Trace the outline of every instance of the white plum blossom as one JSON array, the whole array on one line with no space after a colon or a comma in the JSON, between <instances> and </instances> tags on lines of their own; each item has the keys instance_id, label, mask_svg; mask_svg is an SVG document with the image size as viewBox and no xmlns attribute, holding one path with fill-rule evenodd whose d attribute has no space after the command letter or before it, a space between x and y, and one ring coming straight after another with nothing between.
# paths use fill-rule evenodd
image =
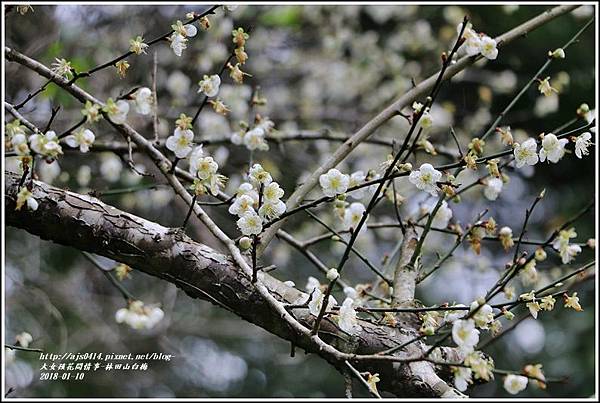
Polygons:
<instances>
[{"instance_id":1,"label":"white plum blossom","mask_svg":"<svg viewBox=\"0 0 600 403\"><path fill-rule=\"evenodd\" d=\"M497 43L495 40L488 36L483 34L478 34L474 29L473 31L472 26L469 22L463 33L465 41L461 49L469 56L475 56L480 54L490 60L495 60L498 54ZM457 25L457 33L460 33L463 23Z\"/></svg>"},{"instance_id":2,"label":"white plum blossom","mask_svg":"<svg viewBox=\"0 0 600 403\"><path fill-rule=\"evenodd\" d=\"M503 385L505 390L510 394L515 395L527 388L528 378L524 376L512 374L508 374L504 379Z\"/></svg>"},{"instance_id":3,"label":"white plum blossom","mask_svg":"<svg viewBox=\"0 0 600 403\"><path fill-rule=\"evenodd\" d=\"M468 56L475 56L479 54L481 50L481 44L482 46L481 40L478 35L473 35L475 36L469 37L467 38L463 46L463 47L465 51Z\"/></svg>"},{"instance_id":4,"label":"white plum blossom","mask_svg":"<svg viewBox=\"0 0 600 403\"><path fill-rule=\"evenodd\" d=\"M578 245L570 245L570 238L575 238L577 235L574 228L569 229L560 231L558 237L554 241L552 245L555 250L559 251L563 264L567 264L574 259L575 256L581 252L581 247Z\"/></svg>"},{"instance_id":5,"label":"white plum blossom","mask_svg":"<svg viewBox=\"0 0 600 403\"><path fill-rule=\"evenodd\" d=\"M538 279L538 273L536 269L536 260L532 260L527 263L523 269L519 272L519 276L524 286L529 286L536 283Z\"/></svg>"},{"instance_id":6,"label":"white plum blossom","mask_svg":"<svg viewBox=\"0 0 600 403\"><path fill-rule=\"evenodd\" d=\"M173 151L177 158L183 159L187 157L192 151L192 145L194 134L192 130L188 129L183 130L177 126L174 131L173 135L167 138L165 145L167 149Z\"/></svg>"},{"instance_id":7,"label":"white plum blossom","mask_svg":"<svg viewBox=\"0 0 600 403\"><path fill-rule=\"evenodd\" d=\"M142 87L135 92L132 96L134 102L135 108L137 113L144 115L151 113L154 101L152 91L146 87Z\"/></svg>"},{"instance_id":8,"label":"white plum blossom","mask_svg":"<svg viewBox=\"0 0 600 403\"><path fill-rule=\"evenodd\" d=\"M318 316L323 303L324 295L319 287L321 287L320 283L315 277L309 276L307 283L305 287L307 293L296 300L293 304L304 304L311 299L308 305L309 311L313 316ZM336 299L330 295L328 301L326 309L331 310L337 303Z\"/></svg>"},{"instance_id":9,"label":"white plum blossom","mask_svg":"<svg viewBox=\"0 0 600 403\"><path fill-rule=\"evenodd\" d=\"M181 56L182 52L187 46L187 37L194 37L197 33L197 28L192 24L184 25L179 19L176 23L171 26L174 32L168 39L171 43L170 47L172 48L174 52L177 56Z\"/></svg>"},{"instance_id":10,"label":"white plum blossom","mask_svg":"<svg viewBox=\"0 0 600 403\"><path fill-rule=\"evenodd\" d=\"M59 154L62 154L62 149L58 142L58 137L54 131L49 131L44 134L34 134L29 137L29 141L31 149L35 152L42 155L50 157L55 157Z\"/></svg>"},{"instance_id":11,"label":"white plum blossom","mask_svg":"<svg viewBox=\"0 0 600 403\"><path fill-rule=\"evenodd\" d=\"M27 140L27 136L23 133L17 133L12 136L10 141L14 150L18 156L25 156L30 154L29 146Z\"/></svg>"},{"instance_id":12,"label":"white plum blossom","mask_svg":"<svg viewBox=\"0 0 600 403\"><path fill-rule=\"evenodd\" d=\"M476 326L482 329L488 329L488 325L494 320L493 308L489 305L485 304L478 309L480 305L477 301L473 301L470 307L470 312L477 310L472 316Z\"/></svg>"},{"instance_id":13,"label":"white plum blossom","mask_svg":"<svg viewBox=\"0 0 600 403\"><path fill-rule=\"evenodd\" d=\"M206 180L210 178L215 175L218 169L218 165L211 156L203 157L198 159L197 171L196 175L202 180Z\"/></svg>"},{"instance_id":14,"label":"white plum blossom","mask_svg":"<svg viewBox=\"0 0 600 403\"><path fill-rule=\"evenodd\" d=\"M38 207L38 202L33 196L32 192L24 186L19 192L17 196L16 205L15 210L21 210L22 206L26 204L29 210L36 211Z\"/></svg>"},{"instance_id":15,"label":"white plum blossom","mask_svg":"<svg viewBox=\"0 0 600 403\"><path fill-rule=\"evenodd\" d=\"M194 176L198 175L197 174L199 161L204 155L203 145L197 145L192 151L189 157L189 172Z\"/></svg>"},{"instance_id":16,"label":"white plum blossom","mask_svg":"<svg viewBox=\"0 0 600 403\"><path fill-rule=\"evenodd\" d=\"M338 325L342 331L351 334L360 328L359 327L356 312L353 306L353 300L350 298L346 298L343 303L339 310L338 319Z\"/></svg>"},{"instance_id":17,"label":"white plum blossom","mask_svg":"<svg viewBox=\"0 0 600 403\"><path fill-rule=\"evenodd\" d=\"M219 75L215 74L210 76L204 74L203 80L198 82L199 88L198 93L202 92L208 97L213 97L218 94L221 82L221 79Z\"/></svg>"},{"instance_id":18,"label":"white plum blossom","mask_svg":"<svg viewBox=\"0 0 600 403\"><path fill-rule=\"evenodd\" d=\"M319 179L319 182L322 188L324 194L329 197L332 197L336 195L345 193L347 190L349 185L350 179L348 175L342 173L334 168L329 170L326 174L322 174Z\"/></svg>"},{"instance_id":19,"label":"white plum blossom","mask_svg":"<svg viewBox=\"0 0 600 403\"><path fill-rule=\"evenodd\" d=\"M565 138L559 140L553 133L547 133L543 138L541 143L542 147L539 152L539 159L542 163L547 159L549 162L556 163L564 156L565 152L565 147L569 140Z\"/></svg>"},{"instance_id":20,"label":"white plum blossom","mask_svg":"<svg viewBox=\"0 0 600 403\"><path fill-rule=\"evenodd\" d=\"M588 147L593 144L590 140L592 136L590 132L584 132L576 138L575 143L575 155L581 159L585 155L589 155Z\"/></svg>"},{"instance_id":21,"label":"white plum blossom","mask_svg":"<svg viewBox=\"0 0 600 403\"><path fill-rule=\"evenodd\" d=\"M272 182L263 187L263 197L266 202L278 202L283 196L285 192L284 191L277 182Z\"/></svg>"},{"instance_id":22,"label":"white plum blossom","mask_svg":"<svg viewBox=\"0 0 600 403\"><path fill-rule=\"evenodd\" d=\"M496 41L488 36L484 36L481 40L481 54L486 58L490 60L496 59L498 54L497 43Z\"/></svg>"},{"instance_id":23,"label":"white plum blossom","mask_svg":"<svg viewBox=\"0 0 600 403\"><path fill-rule=\"evenodd\" d=\"M27 332L23 332L15 336L15 339L17 343L21 346L25 348L28 348L31 342L32 343L33 342L33 338L31 334Z\"/></svg>"},{"instance_id":24,"label":"white plum blossom","mask_svg":"<svg viewBox=\"0 0 600 403\"><path fill-rule=\"evenodd\" d=\"M65 138L65 142L71 147L75 148L79 147L80 151L84 153L88 152L90 147L93 143L95 139L95 135L91 130L87 129L81 128L72 135L70 135Z\"/></svg>"},{"instance_id":25,"label":"white plum blossom","mask_svg":"<svg viewBox=\"0 0 600 403\"><path fill-rule=\"evenodd\" d=\"M503 181L498 178L492 178L488 180L484 189L484 194L487 199L492 201L496 200L498 196L501 192L503 187Z\"/></svg>"},{"instance_id":26,"label":"white plum blossom","mask_svg":"<svg viewBox=\"0 0 600 403\"><path fill-rule=\"evenodd\" d=\"M264 218L269 219L273 219L278 217L286 211L286 206L284 202L280 200L275 201L266 201L259 209L259 215Z\"/></svg>"},{"instance_id":27,"label":"white plum blossom","mask_svg":"<svg viewBox=\"0 0 600 403\"><path fill-rule=\"evenodd\" d=\"M467 315L467 310L465 309L457 309L455 310L449 310L445 311L444 322L448 323L452 323L459 319L460 319ZM462 304L456 304L458 305L454 305L451 307L462 308L466 308L466 305Z\"/></svg>"},{"instance_id":28,"label":"white plum blossom","mask_svg":"<svg viewBox=\"0 0 600 403\"><path fill-rule=\"evenodd\" d=\"M247 213L255 211L253 207L255 202L253 198L247 195L242 195L237 197L236 197L235 201L231 205L228 210L230 214L237 215L241 217Z\"/></svg>"},{"instance_id":29,"label":"white plum blossom","mask_svg":"<svg viewBox=\"0 0 600 403\"><path fill-rule=\"evenodd\" d=\"M482 379L488 381L492 379L493 375L494 363L491 357L486 357L482 352L478 351L473 351L466 356L464 360L464 364L471 368L475 379Z\"/></svg>"},{"instance_id":30,"label":"white plum blossom","mask_svg":"<svg viewBox=\"0 0 600 403\"><path fill-rule=\"evenodd\" d=\"M538 163L539 160L537 152L537 144L534 138L529 138L521 144L517 143L514 143L514 148L513 152L515 157L516 163L516 167L519 168L523 167L524 165L528 165L532 166Z\"/></svg>"},{"instance_id":31,"label":"white plum blossom","mask_svg":"<svg viewBox=\"0 0 600 403\"><path fill-rule=\"evenodd\" d=\"M457 389L462 392L467 389L468 385L471 381L472 375L472 369L465 367L453 367L454 380L454 384Z\"/></svg>"},{"instance_id":32,"label":"white plum blossom","mask_svg":"<svg viewBox=\"0 0 600 403\"><path fill-rule=\"evenodd\" d=\"M436 183L440 180L442 176L441 172L436 170L431 164L427 163L421 165L418 171L413 171L409 176L409 181L415 185L419 189L427 192L434 196L438 195L437 194L438 188Z\"/></svg>"},{"instance_id":33,"label":"white plum blossom","mask_svg":"<svg viewBox=\"0 0 600 403\"><path fill-rule=\"evenodd\" d=\"M269 134L274 129L275 123L267 117L265 117L261 119L261 121L255 126L261 128L264 130L265 134Z\"/></svg>"},{"instance_id":34,"label":"white plum blossom","mask_svg":"<svg viewBox=\"0 0 600 403\"><path fill-rule=\"evenodd\" d=\"M324 296L319 287L315 287L312 292L312 298L308 305L309 311L313 316L318 316L322 307ZM331 310L334 306L338 304L334 297L330 295L326 306L326 310Z\"/></svg>"},{"instance_id":35,"label":"white plum blossom","mask_svg":"<svg viewBox=\"0 0 600 403\"><path fill-rule=\"evenodd\" d=\"M255 127L255 128L246 132L243 138L243 143L249 150L253 150L257 149L262 150L268 150L269 147L265 140L265 132L263 128L259 127Z\"/></svg>"},{"instance_id":36,"label":"white plum blossom","mask_svg":"<svg viewBox=\"0 0 600 403\"><path fill-rule=\"evenodd\" d=\"M365 206L361 203L357 202L353 202L347 209L346 207L343 220L343 226L345 230L356 229L362 218L366 210ZM367 229L366 225L361 226L361 232Z\"/></svg>"},{"instance_id":37,"label":"white plum blossom","mask_svg":"<svg viewBox=\"0 0 600 403\"><path fill-rule=\"evenodd\" d=\"M102 110L107 113L108 117L113 123L118 124L125 124L127 117L130 107L128 101L120 100L115 103L110 97L106 102L106 106Z\"/></svg>"},{"instance_id":38,"label":"white plum blossom","mask_svg":"<svg viewBox=\"0 0 600 403\"><path fill-rule=\"evenodd\" d=\"M472 352L479 341L479 330L476 329L474 320L470 319L465 320L459 319L454 321L452 329L452 337L455 343L456 343L460 350L466 353Z\"/></svg>"},{"instance_id":39,"label":"white plum blossom","mask_svg":"<svg viewBox=\"0 0 600 403\"><path fill-rule=\"evenodd\" d=\"M174 33L169 37L170 45L171 49L172 49L176 56L180 57L182 54L183 50L187 48L187 40L185 36L175 33Z\"/></svg>"},{"instance_id":40,"label":"white plum blossom","mask_svg":"<svg viewBox=\"0 0 600 403\"><path fill-rule=\"evenodd\" d=\"M349 183L348 187L350 188L361 184L365 182L366 178L366 174L361 170L355 172L350 175ZM365 188L360 188L349 193L349 195L355 199L360 199L364 196Z\"/></svg>"},{"instance_id":41,"label":"white plum blossom","mask_svg":"<svg viewBox=\"0 0 600 403\"><path fill-rule=\"evenodd\" d=\"M249 171L249 180L257 186L263 185L267 185L272 182L272 178L269 172L264 169L261 164L254 164Z\"/></svg>"},{"instance_id":42,"label":"white plum blossom","mask_svg":"<svg viewBox=\"0 0 600 403\"><path fill-rule=\"evenodd\" d=\"M546 97L550 96L553 92L558 94L558 90L552 87L549 81L551 77L547 77L543 80L539 80L538 90Z\"/></svg>"},{"instance_id":43,"label":"white plum blossom","mask_svg":"<svg viewBox=\"0 0 600 403\"><path fill-rule=\"evenodd\" d=\"M253 210L248 212L239 219L238 218L237 225L243 235L259 235L262 231L262 218Z\"/></svg>"},{"instance_id":44,"label":"white plum blossom","mask_svg":"<svg viewBox=\"0 0 600 403\"><path fill-rule=\"evenodd\" d=\"M468 56L474 56L479 54L481 50L481 40L478 34L471 28L471 24L469 22L464 30L463 35L465 39L465 43L463 44L462 48ZM461 32L463 23L459 23L457 27L457 33Z\"/></svg>"},{"instance_id":45,"label":"white plum blossom","mask_svg":"<svg viewBox=\"0 0 600 403\"><path fill-rule=\"evenodd\" d=\"M432 226L436 228L445 228L448 226L449 222L453 216L452 210L448 207L448 203L446 201L442 201L442 203L438 209L434 218L432 222ZM423 214L431 214L437 203L437 200L431 200L423 204L422 210Z\"/></svg>"},{"instance_id":46,"label":"white plum blossom","mask_svg":"<svg viewBox=\"0 0 600 403\"><path fill-rule=\"evenodd\" d=\"M128 308L122 308L117 311L115 315L115 319L117 323L125 323L135 330L143 329L150 329L160 322L164 316L164 312L161 308L157 307L146 306L142 301L136 300L129 304Z\"/></svg>"},{"instance_id":47,"label":"white plum blossom","mask_svg":"<svg viewBox=\"0 0 600 403\"><path fill-rule=\"evenodd\" d=\"M255 204L258 204L259 197L258 193L250 183L246 182L240 185L236 193L236 197L240 197L243 195L247 195L251 197L254 201Z\"/></svg>"},{"instance_id":48,"label":"white plum blossom","mask_svg":"<svg viewBox=\"0 0 600 403\"><path fill-rule=\"evenodd\" d=\"M433 119L430 113L430 112L429 108L426 108L426 109L421 116L421 117L418 123L419 123L420 127L424 129L425 130L430 128L433 124Z\"/></svg>"}]
</instances>

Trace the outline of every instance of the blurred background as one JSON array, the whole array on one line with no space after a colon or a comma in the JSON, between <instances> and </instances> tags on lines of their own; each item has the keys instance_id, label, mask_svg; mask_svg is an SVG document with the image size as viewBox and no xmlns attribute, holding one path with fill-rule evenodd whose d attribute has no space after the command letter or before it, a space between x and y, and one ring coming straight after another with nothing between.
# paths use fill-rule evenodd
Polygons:
<instances>
[{"instance_id":1,"label":"blurred background","mask_svg":"<svg viewBox=\"0 0 600 403\"><path fill-rule=\"evenodd\" d=\"M230 52L232 28L252 29L246 48L249 59L242 69L252 75L238 86L225 74L219 95L232 110L225 118L206 107L194 129L197 138L225 140L204 149L220 164L220 172L229 177L226 192L235 192L250 158L248 149L231 144L228 139L251 114L249 101L255 87L268 102L254 111L273 120L277 133L291 134L306 130L349 136L394 99L439 69L439 54L453 45L457 24L468 14L475 30L495 37L546 10L546 6L489 5L485 6L350 5L240 6L232 12L221 8L210 19L212 27L191 39L181 58L174 55L167 42L149 49L148 54L128 58L131 67L122 80L111 67L77 83L102 100L120 95L137 86L150 86L154 51L158 60L157 85L161 139L170 135L180 112L192 116L202 100L196 85L204 74L216 74ZM174 286L134 271L122 284L138 299L161 306L166 316L154 329L137 331L115 321L115 312L126 305L122 297L99 270L75 249L55 245L13 228L6 228L5 295L6 301L5 342L13 345L15 335L27 330L34 338L31 346L51 352L163 352L176 355L170 363L151 363L149 371L116 376L112 373L96 373L81 382L40 381L37 353L18 352L5 355L6 387L15 387L12 397L340 397L344 396L343 377L318 357L299 353L290 358L289 344L207 302L193 300ZM146 42L169 31L170 25L191 11L202 12L208 6L91 6L37 6L25 15L9 12L4 21L6 44L49 66L57 58L67 58L78 71L86 70L127 51L130 39L142 34ZM452 125L464 150L472 137L479 136L546 60L548 51L563 46L594 14L593 6L582 6L502 48L494 62L481 61L444 85L431 113L435 123L428 140L438 149L457 152L448 129ZM531 384L520 397L588 397L594 393L594 277L576 286L584 311L565 310L559 300L554 311L526 320L488 349L498 368L518 370L529 363L542 363L547 378L569 378L544 390ZM485 198L480 185L463 194L462 203L450 203L452 222L465 226L487 207L499 226L510 226L517 236L527 208L544 187L547 195L532 214L527 238L541 240L595 197L594 146L587 157L579 160L569 153L559 164L542 164L519 170L506 169L511 179L495 202ZM36 165L40 180L80 192L99 191L103 201L166 226L179 227L187 210L158 175L154 178L138 176L115 154L66 152L56 163ZM545 98L533 85L501 123L510 126L517 141L551 131L576 117L576 109L584 102L594 111L596 45L593 25L545 72L559 93ZM463 244L443 269L423 282L418 296L423 303L455 302L467 304L486 292L510 258L496 244L484 243L480 256ZM289 194L339 143L321 140L271 143L269 151L255 151L252 158L264 166ZM20 111L33 123L44 128L53 107L62 106L51 127L59 133L81 119L80 104L53 84ZM278 266L273 275L303 288L309 275L326 280L301 254L275 239L262 262ZM5 65L5 100L15 105L44 83L44 79L8 61ZM585 246L575 262L565 268L555 252L538 265L539 279L526 286L515 280L516 295L538 287L592 259L595 253ZM369 230L358 239L357 248L376 264L393 249L400 231L393 229ZM390 152L390 147L362 144L339 168L345 172L376 170ZM401 180L396 190L407 198L400 209L404 217L417 215L424 199L407 180ZM322 234L324 229L304 215L290 220L285 227L301 240ZM453 244L452 236L434 233L427 240L424 261L426 267ZM353 255L343 277L353 285L374 281L369 271ZM327 239L312 249L327 265L335 265L344 249L340 244ZM409 125L399 116L376 131L375 138L402 139ZM498 380L469 389L470 396L509 397ZM575 224L579 244L595 236L593 210ZM239 233L226 209L214 207L208 211L233 238ZM121 139L108 124L102 120L92 127L98 143ZM148 138L153 137L150 117L130 113L129 122ZM196 220L188 226L187 233L197 240L221 248ZM392 222L395 218L390 202L375 211L370 222ZM434 156L419 152L413 166L428 161L436 165L450 162L444 153ZM335 226L337 221L330 205L316 210L321 218ZM486 142L486 154L503 149L496 133ZM152 161L134 153L137 167L153 173ZM459 176L460 184L477 179L472 172ZM17 171L15 158L4 158L7 169ZM104 268L113 268L117 263L101 258ZM110 189L135 189L125 193L105 193ZM568 129L587 123L581 118ZM365 392L355 384L356 396Z\"/></svg>"}]
</instances>

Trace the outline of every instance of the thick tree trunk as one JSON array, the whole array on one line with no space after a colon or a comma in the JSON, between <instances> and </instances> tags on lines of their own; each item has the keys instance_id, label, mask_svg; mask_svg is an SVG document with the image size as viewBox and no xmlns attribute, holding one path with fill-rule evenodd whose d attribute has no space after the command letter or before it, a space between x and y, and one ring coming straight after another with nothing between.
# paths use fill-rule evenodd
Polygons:
<instances>
[{"instance_id":1,"label":"thick tree trunk","mask_svg":"<svg viewBox=\"0 0 600 403\"><path fill-rule=\"evenodd\" d=\"M251 322L307 351L318 354L341 371L345 371L343 360L323 351L314 351L313 344L303 336L299 335L277 316L256 290L250 279L229 257L191 239L180 229L168 228L109 206L95 198L59 189L34 180L33 194L40 206L36 211L29 211L25 205L20 211L15 210L20 177L13 173L5 173L5 204L7 225L23 229L46 240L111 258L151 275L175 284L192 297L207 300ZM456 394L454 390L435 374L433 365L427 362L402 363L398 362L360 362L355 365L361 371L379 372L381 380L378 389L400 396L440 396L445 393ZM400 345L418 335L414 329L400 328L360 321L362 331L353 337L339 330L333 321L326 319L321 326L324 333L320 337L344 353L371 354ZM259 279L281 303L292 303L305 294L265 273ZM420 342L414 342L397 355L403 357L417 357L427 348ZM314 319L306 309L294 309L293 314L309 327Z\"/></svg>"}]
</instances>

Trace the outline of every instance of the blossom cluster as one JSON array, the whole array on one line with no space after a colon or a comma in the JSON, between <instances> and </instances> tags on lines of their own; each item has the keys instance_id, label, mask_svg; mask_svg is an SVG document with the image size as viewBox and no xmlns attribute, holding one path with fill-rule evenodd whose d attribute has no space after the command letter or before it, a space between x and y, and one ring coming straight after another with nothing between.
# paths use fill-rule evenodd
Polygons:
<instances>
[{"instance_id":1,"label":"blossom cluster","mask_svg":"<svg viewBox=\"0 0 600 403\"><path fill-rule=\"evenodd\" d=\"M238 131L232 134L231 138L231 142L236 145L244 145L249 151L258 150L265 151L269 150L269 146L265 138L274 130L274 122L267 117L258 117L258 120L253 128L251 130L246 124L242 124L242 128Z\"/></svg>"},{"instance_id":2,"label":"blossom cluster","mask_svg":"<svg viewBox=\"0 0 600 403\"><path fill-rule=\"evenodd\" d=\"M339 309L335 319L340 329L349 334L354 334L361 329L359 324L355 307L357 306L358 300L352 298L348 293ZM327 286L321 285L316 278L310 276L308 280L305 288L308 294L305 294L297 300L293 304L302 305L308 302L307 306L311 315L318 316L322 308L325 296L323 288ZM330 295L327 303L326 310L330 312L337 303L336 299ZM330 272L334 271L335 269L330 270Z\"/></svg>"},{"instance_id":3,"label":"blossom cluster","mask_svg":"<svg viewBox=\"0 0 600 403\"><path fill-rule=\"evenodd\" d=\"M229 208L229 213L238 216L237 225L244 236L258 235L262 232L263 224L278 217L286 211L286 205L281 199L285 193L278 183L273 180L271 175L259 164L254 164L250 169L248 175L249 182L242 183L239 187L234 201Z\"/></svg>"},{"instance_id":4,"label":"blossom cluster","mask_svg":"<svg viewBox=\"0 0 600 403\"><path fill-rule=\"evenodd\" d=\"M145 305L142 301L138 300L129 303L127 308L122 308L117 311L115 315L115 319L117 323L124 323L137 330L142 329L150 329L157 325L164 317L164 313L162 309L156 306Z\"/></svg>"},{"instance_id":5,"label":"blossom cluster","mask_svg":"<svg viewBox=\"0 0 600 403\"><path fill-rule=\"evenodd\" d=\"M356 201L352 203L346 202L347 195L355 199L360 199L364 197L365 193L365 187L353 190L347 193L348 189L361 185L367 180L367 176L363 171L359 170L349 175L342 172L334 168L319 177L319 182L324 195L328 197L335 197L334 208L338 215L342 221L342 230L351 231L356 229L366 212L366 208L363 203ZM367 227L363 225L360 230L361 232L365 231Z\"/></svg>"},{"instance_id":6,"label":"blossom cluster","mask_svg":"<svg viewBox=\"0 0 600 403\"><path fill-rule=\"evenodd\" d=\"M577 254L581 252L581 247L578 245L574 245L570 244L570 239L577 237L577 232L576 234L574 227L569 229L560 231L558 235L552 244L553 248L559 252L562 260L562 264L567 264L572 261Z\"/></svg>"},{"instance_id":7,"label":"blossom cluster","mask_svg":"<svg viewBox=\"0 0 600 403\"><path fill-rule=\"evenodd\" d=\"M208 189L213 196L217 196L221 188L224 186L227 179L225 176L218 173L219 166L212 156L204 155L203 145L199 145L192 149L191 144L193 137L193 133L188 129L177 131L172 137L173 147L178 150L185 148L189 148L190 159L189 164L189 172L195 179L191 187L197 196L205 195Z\"/></svg>"},{"instance_id":8,"label":"blossom cluster","mask_svg":"<svg viewBox=\"0 0 600 403\"><path fill-rule=\"evenodd\" d=\"M495 40L484 34L478 33L472 29L472 24L467 23L467 27L465 27L463 34L463 38L465 38L463 49L468 56L475 56L480 54L490 60L496 59L498 54L497 43ZM457 33L461 33L463 22L457 26Z\"/></svg>"}]
</instances>

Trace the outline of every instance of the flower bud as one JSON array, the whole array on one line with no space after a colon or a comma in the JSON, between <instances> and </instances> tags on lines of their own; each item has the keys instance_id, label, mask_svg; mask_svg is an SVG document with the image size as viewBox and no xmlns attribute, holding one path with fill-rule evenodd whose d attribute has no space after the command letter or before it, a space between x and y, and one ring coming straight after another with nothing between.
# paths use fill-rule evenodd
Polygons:
<instances>
[{"instance_id":1,"label":"flower bud","mask_svg":"<svg viewBox=\"0 0 600 403\"><path fill-rule=\"evenodd\" d=\"M411 171L413 167L411 163L402 163L404 164L400 164L398 167L401 173L402 172L406 172Z\"/></svg>"},{"instance_id":2,"label":"flower bud","mask_svg":"<svg viewBox=\"0 0 600 403\"><path fill-rule=\"evenodd\" d=\"M513 320L515 315L511 312L507 310L506 309L503 313L504 317L508 320L511 321Z\"/></svg>"},{"instance_id":3,"label":"flower bud","mask_svg":"<svg viewBox=\"0 0 600 403\"><path fill-rule=\"evenodd\" d=\"M580 105L576 112L577 116L584 118L590 111L589 105L586 103L584 103Z\"/></svg>"},{"instance_id":4,"label":"flower bud","mask_svg":"<svg viewBox=\"0 0 600 403\"><path fill-rule=\"evenodd\" d=\"M540 261L544 261L547 257L547 255L544 249L540 247L541 248L537 248L535 252L535 260Z\"/></svg>"},{"instance_id":5,"label":"flower bud","mask_svg":"<svg viewBox=\"0 0 600 403\"><path fill-rule=\"evenodd\" d=\"M327 271L327 279L331 281L333 281L339 278L339 273L337 269L333 268L332 268Z\"/></svg>"},{"instance_id":6,"label":"flower bud","mask_svg":"<svg viewBox=\"0 0 600 403\"><path fill-rule=\"evenodd\" d=\"M566 56L564 51L562 48L558 48L553 51L549 51L548 54L548 56L556 59L564 59Z\"/></svg>"},{"instance_id":7,"label":"flower bud","mask_svg":"<svg viewBox=\"0 0 600 403\"><path fill-rule=\"evenodd\" d=\"M504 249L504 250L508 250L509 249L514 245L512 229L509 227L502 227L499 232L499 238Z\"/></svg>"},{"instance_id":8,"label":"flower bud","mask_svg":"<svg viewBox=\"0 0 600 403\"><path fill-rule=\"evenodd\" d=\"M247 250L251 248L253 243L251 238L247 237L243 237L238 241L239 245L242 250Z\"/></svg>"}]
</instances>

